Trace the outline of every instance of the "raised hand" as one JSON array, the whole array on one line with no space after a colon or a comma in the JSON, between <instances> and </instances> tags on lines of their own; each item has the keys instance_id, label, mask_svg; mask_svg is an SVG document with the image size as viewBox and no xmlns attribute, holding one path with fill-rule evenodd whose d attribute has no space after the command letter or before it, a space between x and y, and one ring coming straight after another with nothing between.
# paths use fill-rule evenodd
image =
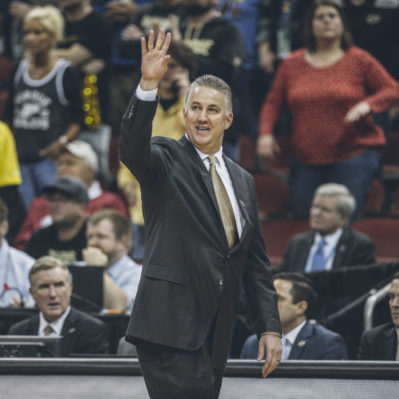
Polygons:
<instances>
[{"instance_id":1,"label":"raised hand","mask_svg":"<svg viewBox=\"0 0 399 399\"><path fill-rule=\"evenodd\" d=\"M166 72L170 57L167 53L171 40L171 34L167 33L165 36L165 32L162 28L159 32L155 44L154 41L154 32L152 29L149 34L148 43L144 37L141 37L141 48L142 56L141 73L142 77L140 83L140 87L144 90L152 90L157 88L160 81Z\"/></svg>"}]
</instances>

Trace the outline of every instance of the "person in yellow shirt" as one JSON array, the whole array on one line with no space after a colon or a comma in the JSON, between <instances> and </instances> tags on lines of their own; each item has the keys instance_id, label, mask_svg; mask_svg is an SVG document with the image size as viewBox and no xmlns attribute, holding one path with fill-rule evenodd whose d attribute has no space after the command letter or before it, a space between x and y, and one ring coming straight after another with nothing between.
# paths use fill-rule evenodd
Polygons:
<instances>
[{"instance_id":1,"label":"person in yellow shirt","mask_svg":"<svg viewBox=\"0 0 399 399\"><path fill-rule=\"evenodd\" d=\"M180 42L172 42L169 51L171 58L168 65L168 69L161 81L158 91L160 99L153 122L152 136L162 136L178 140L185 134L185 124L183 116L183 108L188 87L195 74L196 66L195 56L187 46ZM144 253L144 220L142 211L140 185L126 166L121 163L117 176L118 187L124 196L129 206L129 210L133 226L133 246L132 257L136 260L141 261Z\"/></svg>"},{"instance_id":2,"label":"person in yellow shirt","mask_svg":"<svg viewBox=\"0 0 399 399\"><path fill-rule=\"evenodd\" d=\"M7 240L11 243L17 233L19 228L23 221L25 216L25 209L17 187L21 184L21 177L16 149L13 134L7 125L0 121L0 198L2 198L9 210L9 230L7 236Z\"/></svg>"}]
</instances>

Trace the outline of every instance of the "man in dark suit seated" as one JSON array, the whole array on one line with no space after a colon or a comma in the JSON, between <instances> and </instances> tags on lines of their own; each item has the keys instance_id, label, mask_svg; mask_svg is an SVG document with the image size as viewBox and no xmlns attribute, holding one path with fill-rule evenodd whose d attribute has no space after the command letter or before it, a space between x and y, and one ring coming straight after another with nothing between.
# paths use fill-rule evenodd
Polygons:
<instances>
[{"instance_id":1,"label":"man in dark suit seated","mask_svg":"<svg viewBox=\"0 0 399 399\"><path fill-rule=\"evenodd\" d=\"M282 360L304 359L309 360L339 360L348 358L346 344L343 338L338 334L320 325L313 321L308 320L308 314L310 314L316 298L316 294L312 287L310 280L302 274L285 272L276 274L274 278L274 284L277 292L280 317L283 335L282 340L283 347L282 356ZM258 341L256 335L252 335L246 340L240 357L246 359L259 359L258 352Z\"/></svg>"},{"instance_id":2,"label":"man in dark suit seated","mask_svg":"<svg viewBox=\"0 0 399 399\"><path fill-rule=\"evenodd\" d=\"M389 291L389 304L391 316L391 321L373 328L363 333L359 347L358 358L362 360L399 360L399 347L398 343L399 329L399 272L394 274Z\"/></svg>"},{"instance_id":3,"label":"man in dark suit seated","mask_svg":"<svg viewBox=\"0 0 399 399\"><path fill-rule=\"evenodd\" d=\"M362 265L375 263L375 248L373 242L365 235L348 227L350 219L356 207L355 199L344 185L332 183L320 185L315 193L310 212L310 224L312 231L301 233L292 238L285 251L280 271L303 272L309 272L334 269L346 266Z\"/></svg>"},{"instance_id":4,"label":"man in dark suit seated","mask_svg":"<svg viewBox=\"0 0 399 399\"><path fill-rule=\"evenodd\" d=\"M40 313L13 325L7 334L11 335L62 336L61 345L61 356L73 354L107 354L109 346L107 328L103 322L70 306L70 300L72 292L72 278L67 266L57 259L50 256L45 256L38 259L31 268L29 275L30 285L30 292L35 301Z\"/></svg>"},{"instance_id":5,"label":"man in dark suit seated","mask_svg":"<svg viewBox=\"0 0 399 399\"><path fill-rule=\"evenodd\" d=\"M259 222L253 177L223 154L222 143L225 130L229 128L233 120L231 90L223 80L212 75L201 76L190 85L183 111L187 133L178 141L164 137L151 138L151 126L157 105L157 90L170 58L167 54L171 36L161 29L156 41L152 30L147 41L141 38L142 54L141 79L122 120L120 147L121 160L131 171L140 183L146 232L146 247L141 278L126 336L127 340L136 344L138 357L150 397L154 399L218 399L231 339L242 282L248 296L248 300L256 319L256 331L260 337L259 346L261 354L267 354L262 374L266 376L279 364L281 353L280 328L276 295Z\"/></svg>"}]
</instances>

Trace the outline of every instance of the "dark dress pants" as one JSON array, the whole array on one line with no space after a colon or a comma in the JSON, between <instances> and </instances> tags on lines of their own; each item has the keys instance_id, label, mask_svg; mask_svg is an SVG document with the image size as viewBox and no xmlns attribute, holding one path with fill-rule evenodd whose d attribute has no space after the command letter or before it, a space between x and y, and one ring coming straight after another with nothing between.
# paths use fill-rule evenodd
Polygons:
<instances>
[{"instance_id":1,"label":"dark dress pants","mask_svg":"<svg viewBox=\"0 0 399 399\"><path fill-rule=\"evenodd\" d=\"M151 399L218 399L222 381L222 374L214 369L207 345L205 345L196 351L186 351L155 344L139 340L136 340L138 357L143 375L149 395Z\"/></svg>"}]
</instances>

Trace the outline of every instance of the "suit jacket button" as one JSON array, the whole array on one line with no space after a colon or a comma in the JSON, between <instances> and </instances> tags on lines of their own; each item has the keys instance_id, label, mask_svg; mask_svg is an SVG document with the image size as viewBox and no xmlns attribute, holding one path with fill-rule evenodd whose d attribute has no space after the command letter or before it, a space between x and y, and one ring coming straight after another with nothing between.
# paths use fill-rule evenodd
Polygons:
<instances>
[{"instance_id":1,"label":"suit jacket button","mask_svg":"<svg viewBox=\"0 0 399 399\"><path fill-rule=\"evenodd\" d=\"M218 286L222 287L223 285L223 281L221 278L218 282Z\"/></svg>"}]
</instances>

